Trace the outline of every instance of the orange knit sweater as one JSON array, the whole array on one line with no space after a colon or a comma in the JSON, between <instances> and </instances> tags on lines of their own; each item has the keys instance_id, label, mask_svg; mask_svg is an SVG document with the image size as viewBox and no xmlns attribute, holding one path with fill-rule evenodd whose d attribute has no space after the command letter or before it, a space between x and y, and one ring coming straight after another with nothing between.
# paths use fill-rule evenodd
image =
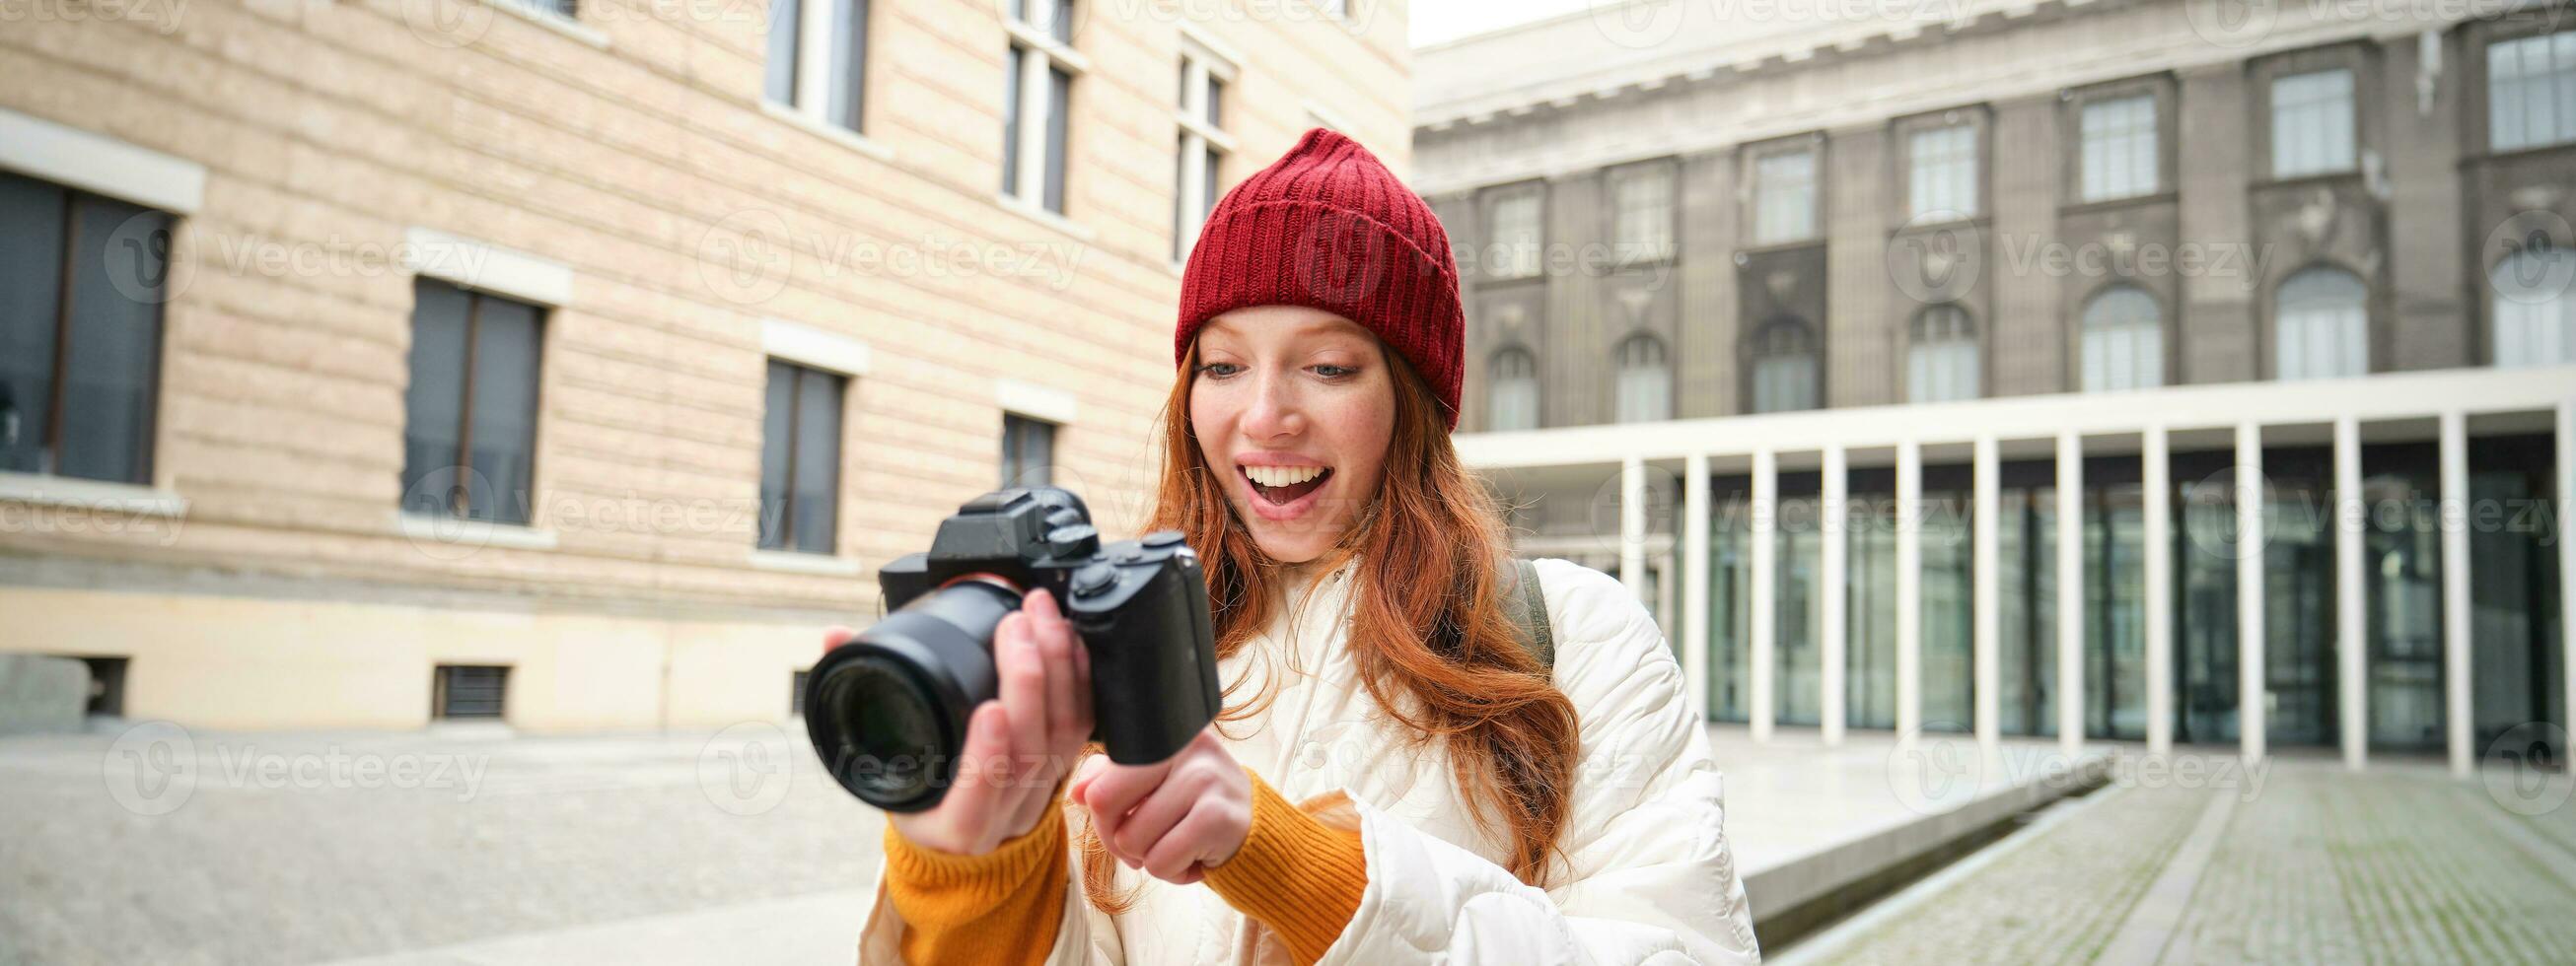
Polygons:
<instances>
[{"instance_id":1,"label":"orange knit sweater","mask_svg":"<svg viewBox=\"0 0 2576 966\"><path fill-rule=\"evenodd\" d=\"M982 856L963 856L917 847L889 826L885 834L886 881L890 899L907 926L901 942L903 959L912 964L1040 964L1047 956L1064 908L1070 857L1062 808L1054 808L1029 831ZM1312 964L1330 947L1357 910L1368 879L1360 833L1329 827L1302 811L1247 769L1253 792L1253 817L1246 840L1232 859L1208 871L1204 881L1234 908L1278 934L1300 964Z\"/></svg>"}]
</instances>

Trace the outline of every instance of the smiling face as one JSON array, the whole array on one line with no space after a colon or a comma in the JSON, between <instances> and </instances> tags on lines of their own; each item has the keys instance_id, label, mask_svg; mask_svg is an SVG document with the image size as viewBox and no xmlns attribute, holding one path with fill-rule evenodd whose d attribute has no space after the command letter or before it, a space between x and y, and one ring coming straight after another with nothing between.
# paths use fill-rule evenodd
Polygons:
<instances>
[{"instance_id":1,"label":"smiling face","mask_svg":"<svg viewBox=\"0 0 2576 966\"><path fill-rule=\"evenodd\" d=\"M1309 562L1329 551L1377 493L1395 417L1393 362L1374 335L1350 320L1320 310L1294 306L1259 306L1227 312L1209 321L1196 335L1196 368L1189 394L1189 418L1205 463L1225 478L1227 497L1265 555L1285 563Z\"/></svg>"}]
</instances>

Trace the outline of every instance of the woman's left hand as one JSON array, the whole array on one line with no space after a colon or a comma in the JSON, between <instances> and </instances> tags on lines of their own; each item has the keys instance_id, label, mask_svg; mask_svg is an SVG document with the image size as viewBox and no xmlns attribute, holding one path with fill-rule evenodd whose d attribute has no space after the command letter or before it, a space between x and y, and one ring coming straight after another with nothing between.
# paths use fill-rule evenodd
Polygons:
<instances>
[{"instance_id":1,"label":"woman's left hand","mask_svg":"<svg viewBox=\"0 0 2576 966\"><path fill-rule=\"evenodd\" d=\"M1241 848L1251 825L1251 788L1249 776L1216 739L1212 725L1172 758L1154 765L1132 766L1113 764L1104 755L1086 763L1069 788L1067 797L1090 810L1095 828L1108 851L1131 868L1138 868L1159 879L1183 885L1199 882L1207 869L1223 864Z\"/></svg>"}]
</instances>

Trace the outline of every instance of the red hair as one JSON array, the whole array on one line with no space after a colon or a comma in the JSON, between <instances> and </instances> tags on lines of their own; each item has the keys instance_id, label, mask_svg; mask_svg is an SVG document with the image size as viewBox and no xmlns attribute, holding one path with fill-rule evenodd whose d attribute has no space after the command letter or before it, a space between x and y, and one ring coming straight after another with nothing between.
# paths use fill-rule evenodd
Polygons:
<instances>
[{"instance_id":1,"label":"red hair","mask_svg":"<svg viewBox=\"0 0 2576 966\"><path fill-rule=\"evenodd\" d=\"M1508 868L1525 883L1544 886L1565 818L1577 744L1577 718L1571 702L1552 684L1550 670L1523 645L1497 584L1497 569L1508 557L1504 529L1495 497L1460 462L1451 441L1446 413L1419 375L1381 347L1394 377L1395 419L1376 496L1319 563L1318 573L1355 561L1348 646L1369 694L1415 746L1443 745L1474 824L1509 843ZM1237 654L1275 617L1279 563L1263 554L1227 496L1227 479L1206 463L1188 415L1197 355L1193 346L1162 411L1162 469L1150 529L1179 529L1201 556L1210 592L1218 657ZM1116 866L1092 831L1082 832L1086 891L1095 906L1115 915L1133 902L1110 888ZM1222 722L1248 719L1267 709L1267 692L1237 704L1230 682Z\"/></svg>"}]
</instances>

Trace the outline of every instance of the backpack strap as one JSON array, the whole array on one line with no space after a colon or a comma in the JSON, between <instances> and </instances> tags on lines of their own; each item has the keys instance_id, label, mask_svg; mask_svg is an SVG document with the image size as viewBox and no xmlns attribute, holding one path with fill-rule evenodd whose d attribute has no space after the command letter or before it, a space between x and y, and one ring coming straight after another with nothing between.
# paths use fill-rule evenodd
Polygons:
<instances>
[{"instance_id":1,"label":"backpack strap","mask_svg":"<svg viewBox=\"0 0 2576 966\"><path fill-rule=\"evenodd\" d=\"M1514 558L1506 561L1507 566L1497 569L1506 584L1505 597L1510 601L1521 642L1542 667L1553 669L1555 656L1551 624L1536 568L1531 560Z\"/></svg>"}]
</instances>

